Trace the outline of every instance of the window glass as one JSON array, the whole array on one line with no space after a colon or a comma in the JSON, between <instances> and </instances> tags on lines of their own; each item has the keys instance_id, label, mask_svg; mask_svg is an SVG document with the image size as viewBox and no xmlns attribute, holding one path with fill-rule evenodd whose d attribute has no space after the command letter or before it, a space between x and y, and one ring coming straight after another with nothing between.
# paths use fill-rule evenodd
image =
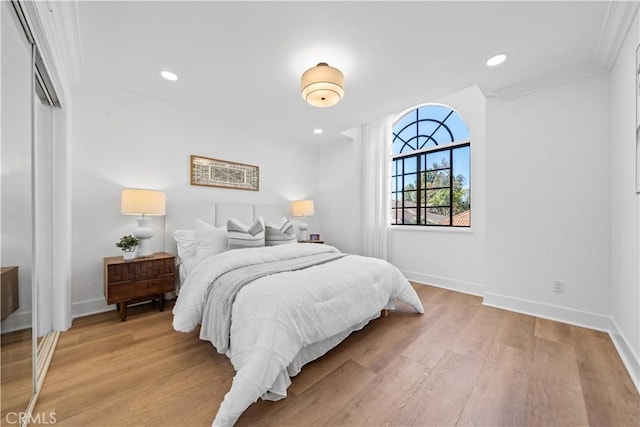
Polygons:
<instances>
[{"instance_id":1,"label":"window glass","mask_svg":"<svg viewBox=\"0 0 640 427\"><path fill-rule=\"evenodd\" d=\"M424 105L405 114L393 125L393 140L392 145L393 159L391 169L391 224L404 225L470 227L470 214L471 204L470 171L471 143L469 139L469 131L464 121L456 111L445 105Z\"/></svg>"}]
</instances>

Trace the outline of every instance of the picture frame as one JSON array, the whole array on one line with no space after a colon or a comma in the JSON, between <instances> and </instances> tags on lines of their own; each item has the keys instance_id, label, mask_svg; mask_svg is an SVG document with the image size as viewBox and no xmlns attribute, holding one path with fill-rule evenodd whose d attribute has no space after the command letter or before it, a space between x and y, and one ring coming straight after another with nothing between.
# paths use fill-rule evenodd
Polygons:
<instances>
[{"instance_id":1,"label":"picture frame","mask_svg":"<svg viewBox=\"0 0 640 427\"><path fill-rule=\"evenodd\" d=\"M259 167L257 166L212 158L196 155L190 155L190 179L191 185L198 186L216 187L242 190L259 191Z\"/></svg>"},{"instance_id":2,"label":"picture frame","mask_svg":"<svg viewBox=\"0 0 640 427\"><path fill-rule=\"evenodd\" d=\"M636 74L636 124L635 122L636 130L636 194L640 194L640 44L636 49L636 60L635 64Z\"/></svg>"},{"instance_id":3,"label":"picture frame","mask_svg":"<svg viewBox=\"0 0 640 427\"><path fill-rule=\"evenodd\" d=\"M309 236L309 240L314 241L319 241L320 239L320 235L318 234L310 234Z\"/></svg>"}]
</instances>

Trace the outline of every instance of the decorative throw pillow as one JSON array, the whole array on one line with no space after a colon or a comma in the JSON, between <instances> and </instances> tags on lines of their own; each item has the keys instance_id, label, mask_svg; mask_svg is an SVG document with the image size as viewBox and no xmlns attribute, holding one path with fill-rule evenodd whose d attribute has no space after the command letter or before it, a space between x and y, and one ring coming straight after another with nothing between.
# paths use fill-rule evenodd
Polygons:
<instances>
[{"instance_id":1,"label":"decorative throw pillow","mask_svg":"<svg viewBox=\"0 0 640 427\"><path fill-rule=\"evenodd\" d=\"M280 225L276 225L270 222L265 222L265 246L271 246L286 244L297 243L296 231L292 222L285 217L283 217Z\"/></svg>"},{"instance_id":2,"label":"decorative throw pillow","mask_svg":"<svg viewBox=\"0 0 640 427\"><path fill-rule=\"evenodd\" d=\"M196 223L195 235L197 243L196 262L198 263L209 257L227 251L227 230L223 227L215 227L197 218Z\"/></svg>"},{"instance_id":3,"label":"decorative throw pillow","mask_svg":"<svg viewBox=\"0 0 640 427\"><path fill-rule=\"evenodd\" d=\"M261 247L265 245L265 227L262 219L258 218L251 226L247 226L234 219L229 219L227 222L227 228L228 248L231 249L257 247Z\"/></svg>"}]
</instances>

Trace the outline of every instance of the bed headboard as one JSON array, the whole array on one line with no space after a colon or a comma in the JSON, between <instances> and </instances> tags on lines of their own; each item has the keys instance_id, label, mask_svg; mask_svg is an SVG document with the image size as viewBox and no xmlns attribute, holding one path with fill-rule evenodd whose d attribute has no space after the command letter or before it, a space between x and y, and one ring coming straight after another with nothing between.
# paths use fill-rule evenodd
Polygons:
<instances>
[{"instance_id":1,"label":"bed headboard","mask_svg":"<svg viewBox=\"0 0 640 427\"><path fill-rule=\"evenodd\" d=\"M181 203L179 208L167 209L167 213L165 217L165 251L176 255L176 244L173 237L174 230L187 229L195 229L196 218L218 227L225 226L228 219L234 218L245 224L250 225L259 217L263 217L264 219L278 224L284 215L288 212L284 206L276 205L262 205L231 203L199 202L189 202L187 203Z\"/></svg>"}]
</instances>

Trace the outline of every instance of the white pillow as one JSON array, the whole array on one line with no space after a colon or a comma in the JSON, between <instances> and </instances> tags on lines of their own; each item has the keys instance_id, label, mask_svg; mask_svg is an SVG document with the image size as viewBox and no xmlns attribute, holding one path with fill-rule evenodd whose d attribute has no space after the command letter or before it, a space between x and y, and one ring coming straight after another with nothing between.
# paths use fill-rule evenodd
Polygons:
<instances>
[{"instance_id":1,"label":"white pillow","mask_svg":"<svg viewBox=\"0 0 640 427\"><path fill-rule=\"evenodd\" d=\"M190 259L196 255L197 243L195 234L195 230L177 230L173 233L175 242L177 243L177 251L180 262Z\"/></svg>"},{"instance_id":2,"label":"white pillow","mask_svg":"<svg viewBox=\"0 0 640 427\"><path fill-rule=\"evenodd\" d=\"M195 230L176 230L173 235L177 245L177 251L178 255L177 262L179 268L180 284L184 283L184 280L196 263L196 259L197 243L195 235Z\"/></svg>"},{"instance_id":3,"label":"white pillow","mask_svg":"<svg viewBox=\"0 0 640 427\"><path fill-rule=\"evenodd\" d=\"M254 247L260 247L265 246L265 226L262 218L258 218L250 227L243 224L235 219L229 219L227 222L228 244L229 249L247 248Z\"/></svg>"},{"instance_id":4,"label":"white pillow","mask_svg":"<svg viewBox=\"0 0 640 427\"><path fill-rule=\"evenodd\" d=\"M297 237L295 228L292 222L285 217L284 217L279 225L276 225L268 221L265 222L265 246L271 246L286 244L297 243Z\"/></svg>"},{"instance_id":5,"label":"white pillow","mask_svg":"<svg viewBox=\"0 0 640 427\"><path fill-rule=\"evenodd\" d=\"M197 219L196 221L195 238L197 242L196 257L196 264L209 257L227 251L227 230L223 227L215 227L201 220Z\"/></svg>"}]
</instances>

